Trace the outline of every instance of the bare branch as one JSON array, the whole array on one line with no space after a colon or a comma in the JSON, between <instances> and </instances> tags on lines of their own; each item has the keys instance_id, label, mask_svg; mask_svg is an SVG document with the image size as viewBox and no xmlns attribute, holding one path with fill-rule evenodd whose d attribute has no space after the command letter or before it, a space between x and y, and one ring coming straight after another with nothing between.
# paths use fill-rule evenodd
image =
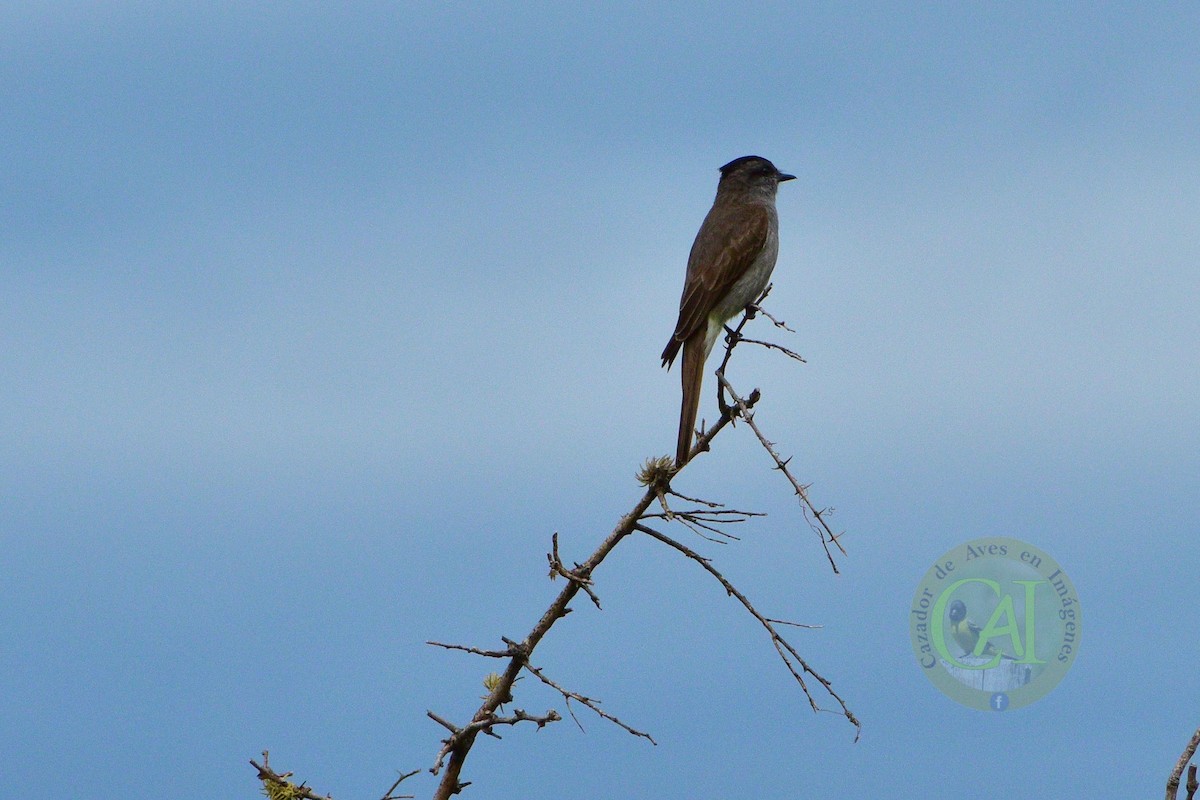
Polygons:
<instances>
[{"instance_id":1,"label":"bare branch","mask_svg":"<svg viewBox=\"0 0 1200 800\"><path fill-rule=\"evenodd\" d=\"M670 522L680 522L701 538L714 543L727 544L726 540L738 541L740 538L716 526L740 523L766 514L725 508L722 503L686 496L669 488L658 497L663 513L644 513L642 519L658 518ZM667 501L668 495L701 505L703 508L676 511L670 508ZM704 530L724 538L720 539L706 535Z\"/></svg>"},{"instance_id":2,"label":"bare branch","mask_svg":"<svg viewBox=\"0 0 1200 800\"><path fill-rule=\"evenodd\" d=\"M269 765L269 750L262 751L263 761L261 765L252 759L248 761L258 772L258 777L263 783L268 797L279 795L307 800L332 800L331 795L319 795L302 783L298 785L288 780L293 774L292 772L276 773ZM275 793L270 792L272 788L276 789Z\"/></svg>"},{"instance_id":3,"label":"bare branch","mask_svg":"<svg viewBox=\"0 0 1200 800\"><path fill-rule=\"evenodd\" d=\"M513 655L512 651L485 650L473 647L460 645L443 643L435 641L426 641L427 645L444 648L445 649L461 651L490 658L507 658Z\"/></svg>"},{"instance_id":4,"label":"bare branch","mask_svg":"<svg viewBox=\"0 0 1200 800\"><path fill-rule=\"evenodd\" d=\"M725 540L740 541L740 538L696 517L690 516L679 516L676 521L681 523L699 537L711 542L723 545L729 543ZM724 540L704 534L705 530L724 538Z\"/></svg>"},{"instance_id":5,"label":"bare branch","mask_svg":"<svg viewBox=\"0 0 1200 800\"><path fill-rule=\"evenodd\" d=\"M804 678L804 673L811 675L840 706L841 712L857 729L856 742L862 726L840 696L834 691L830 682L810 667L794 648L776 629L773 621L759 613L745 596L711 564L711 560L700 555L681 543L645 525L637 524L637 530L670 546L697 563L719 582L730 596L735 597L752 616L767 630L776 649L789 671L800 686L814 711L822 711L812 694Z\"/></svg>"},{"instance_id":6,"label":"bare branch","mask_svg":"<svg viewBox=\"0 0 1200 800\"><path fill-rule=\"evenodd\" d=\"M711 509L717 509L724 508L724 505L718 502L706 500L701 498L690 497L682 494L676 491L673 488L667 493L673 496L678 497L686 501L703 505Z\"/></svg>"},{"instance_id":7,"label":"bare branch","mask_svg":"<svg viewBox=\"0 0 1200 800\"><path fill-rule=\"evenodd\" d=\"M757 345L769 349L781 352L787 356L802 363L807 363L806 359L797 353L781 345L761 340L747 338L738 334L733 334L737 336L737 342Z\"/></svg>"},{"instance_id":8,"label":"bare branch","mask_svg":"<svg viewBox=\"0 0 1200 800\"><path fill-rule=\"evenodd\" d=\"M739 537L717 526L740 524L756 517L767 516L760 512L752 512L733 509L713 508L711 503L709 508L692 509L643 515L642 519L662 519L669 522L678 522L686 526L695 534L708 541L720 544L726 544L726 540L740 541ZM707 535L702 531L707 531L723 538L719 539Z\"/></svg>"},{"instance_id":9,"label":"bare branch","mask_svg":"<svg viewBox=\"0 0 1200 800\"><path fill-rule=\"evenodd\" d=\"M401 774L383 796L380 800L401 800L405 798L413 798L413 795L394 795L393 793L403 781L419 773L421 770L414 770L408 773Z\"/></svg>"},{"instance_id":10,"label":"bare branch","mask_svg":"<svg viewBox=\"0 0 1200 800\"><path fill-rule=\"evenodd\" d=\"M800 499L810 526L818 534L831 567L835 574L839 572L828 545L832 542L845 556L846 552L839 540L841 534L834 534L824 517L831 509L817 509L813 504L807 492L808 486L801 484L788 469L787 462L781 458L770 441L763 434L754 421L754 416L748 403L739 397L723 373L718 372L717 377L720 383L729 393L740 412L741 417L753 431L763 447L775 462L776 468L783 473L793 487L795 493Z\"/></svg>"},{"instance_id":11,"label":"bare branch","mask_svg":"<svg viewBox=\"0 0 1200 800\"><path fill-rule=\"evenodd\" d=\"M690 519L718 524L735 524L747 521L755 517L765 517L766 513L727 509L712 510L708 509L689 509L682 511L676 511L669 514L661 513L647 514L643 515L642 519L659 518L670 521L677 517L686 517Z\"/></svg>"},{"instance_id":12,"label":"bare branch","mask_svg":"<svg viewBox=\"0 0 1200 800\"><path fill-rule=\"evenodd\" d=\"M571 573L579 580L569 580L523 641L511 647L514 651L504 670L474 716L473 723L483 722L491 718L502 703L510 697L513 684L528 661L528 657L556 622L570 612L569 606L582 587L582 580L590 580L593 573L620 541L630 534L640 518L665 489L671 471L652 465L639 473L639 480L645 479L646 489L641 497L591 555ZM438 756L435 767L439 772L445 766L440 782L433 796L434 800L448 800L465 786L459 780L463 766L481 728L467 726L460 735L453 735ZM726 419L719 421L706 435L705 442L709 441L728 423Z\"/></svg>"},{"instance_id":13,"label":"bare branch","mask_svg":"<svg viewBox=\"0 0 1200 800\"><path fill-rule=\"evenodd\" d=\"M465 727L460 728L428 710L426 715L444 727L451 731L451 735L443 740L443 746L439 753L434 766L430 771L435 774L439 772L446 756L452 754L466 737L474 738L477 734L482 733L498 739L502 738L492 729L497 726L504 725L512 726L522 722L534 722L539 730L551 722L561 721L561 717L555 710L549 710L545 715L539 716L531 715L520 709L514 709L513 715L506 717L492 715L485 719L475 719Z\"/></svg>"},{"instance_id":14,"label":"bare branch","mask_svg":"<svg viewBox=\"0 0 1200 800\"><path fill-rule=\"evenodd\" d=\"M521 722L534 722L539 730L546 725L553 722L561 721L562 717L553 709L547 711L546 714L541 716L531 715L521 709L514 709L513 715L509 717L497 717L493 719L492 725L515 725Z\"/></svg>"},{"instance_id":15,"label":"bare branch","mask_svg":"<svg viewBox=\"0 0 1200 800\"><path fill-rule=\"evenodd\" d=\"M767 286L756 303L752 304L751 309L753 313L760 313L766 317L773 323L775 327L792 333L796 332L784 322L776 318L767 311L760 305L763 299L765 299L773 287L773 284Z\"/></svg>"},{"instance_id":16,"label":"bare branch","mask_svg":"<svg viewBox=\"0 0 1200 800\"><path fill-rule=\"evenodd\" d=\"M461 730L457 726L453 724L431 711L427 710L427 716L431 719L449 730L452 734L456 734Z\"/></svg>"},{"instance_id":17,"label":"bare branch","mask_svg":"<svg viewBox=\"0 0 1200 800\"><path fill-rule=\"evenodd\" d=\"M547 555L550 567L550 576L552 581L556 575L561 575L569 581L577 583L580 589L586 593L598 610L602 608L598 597L590 587L593 582L588 578L581 575L577 572L566 569L559 556L558 547L558 535L556 531L552 536L552 552ZM578 571L581 565L577 563L575 566Z\"/></svg>"},{"instance_id":18,"label":"bare branch","mask_svg":"<svg viewBox=\"0 0 1200 800\"><path fill-rule=\"evenodd\" d=\"M823 629L824 625L801 623L777 619L769 618L766 620L772 623L807 629Z\"/></svg>"},{"instance_id":19,"label":"bare branch","mask_svg":"<svg viewBox=\"0 0 1200 800\"><path fill-rule=\"evenodd\" d=\"M598 707L599 701L566 689L549 678L538 668L526 663L525 669L534 675L547 685L559 692L564 698L569 710L572 699L586 706L600 716L625 730L635 736L645 738L655 745L658 743L647 733L635 729L623 722L618 718L604 711ZM572 716L582 731L584 729L572 710Z\"/></svg>"},{"instance_id":20,"label":"bare branch","mask_svg":"<svg viewBox=\"0 0 1200 800\"><path fill-rule=\"evenodd\" d=\"M1184 769L1186 768L1200 746L1200 728L1198 728L1191 738L1180 757L1170 775L1166 787L1166 800L1176 800L1177 793ZM1189 785L1194 780L1195 768L1193 767L1189 779ZM1191 798L1195 790L1190 787L1188 797Z\"/></svg>"}]
</instances>

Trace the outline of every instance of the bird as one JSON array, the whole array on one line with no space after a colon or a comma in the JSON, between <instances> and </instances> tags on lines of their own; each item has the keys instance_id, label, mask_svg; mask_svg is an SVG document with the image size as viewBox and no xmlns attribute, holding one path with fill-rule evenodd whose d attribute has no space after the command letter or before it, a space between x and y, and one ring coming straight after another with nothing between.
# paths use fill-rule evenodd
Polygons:
<instances>
[{"instance_id":1,"label":"bird","mask_svg":"<svg viewBox=\"0 0 1200 800\"><path fill-rule=\"evenodd\" d=\"M988 641L979 653L974 652L978 646L981 629L967 618L967 612L965 604L960 600L954 600L949 606L949 618L951 622L951 632L955 640L964 651L964 655L978 655L993 658L997 655L1010 660L1016 660L1014 657L998 650Z\"/></svg>"},{"instance_id":2,"label":"bird","mask_svg":"<svg viewBox=\"0 0 1200 800\"><path fill-rule=\"evenodd\" d=\"M751 155L737 158L721 167L716 197L697 234L690 252L675 330L662 353L662 365L669 369L682 349L683 356L681 369L682 399L675 462L677 470L688 461L699 404L705 364L715 342L728 320L754 302L767 286L778 256L778 217L775 204L778 185L796 177L781 172L767 158Z\"/></svg>"}]
</instances>

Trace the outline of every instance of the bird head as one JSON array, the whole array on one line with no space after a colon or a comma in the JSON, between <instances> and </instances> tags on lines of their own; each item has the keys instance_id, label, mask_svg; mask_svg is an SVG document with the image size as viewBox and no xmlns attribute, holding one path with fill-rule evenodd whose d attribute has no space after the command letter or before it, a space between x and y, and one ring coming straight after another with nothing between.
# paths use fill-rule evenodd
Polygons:
<instances>
[{"instance_id":1,"label":"bird head","mask_svg":"<svg viewBox=\"0 0 1200 800\"><path fill-rule=\"evenodd\" d=\"M780 172L769 160L758 156L750 155L735 159L720 168L721 178L719 188L768 189L773 193L781 182L793 180L796 176Z\"/></svg>"},{"instance_id":2,"label":"bird head","mask_svg":"<svg viewBox=\"0 0 1200 800\"><path fill-rule=\"evenodd\" d=\"M966 608L964 603L960 600L955 600L950 604L949 611L949 617L952 622L959 622L966 618Z\"/></svg>"}]
</instances>

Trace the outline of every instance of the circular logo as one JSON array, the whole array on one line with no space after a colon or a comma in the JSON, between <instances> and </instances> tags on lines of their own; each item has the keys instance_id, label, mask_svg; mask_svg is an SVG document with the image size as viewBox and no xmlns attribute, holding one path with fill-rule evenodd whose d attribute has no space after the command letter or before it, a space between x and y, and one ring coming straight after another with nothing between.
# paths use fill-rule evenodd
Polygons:
<instances>
[{"instance_id":1,"label":"circular logo","mask_svg":"<svg viewBox=\"0 0 1200 800\"><path fill-rule=\"evenodd\" d=\"M917 663L937 688L955 701L979 710L998 711L1019 708L1042 698L1057 685L1070 667L1080 646L1081 621L1078 595L1069 578L1052 558L1037 548L1014 539L995 537L967 542L947 552L933 564L917 588L910 614L910 630Z\"/></svg>"}]
</instances>

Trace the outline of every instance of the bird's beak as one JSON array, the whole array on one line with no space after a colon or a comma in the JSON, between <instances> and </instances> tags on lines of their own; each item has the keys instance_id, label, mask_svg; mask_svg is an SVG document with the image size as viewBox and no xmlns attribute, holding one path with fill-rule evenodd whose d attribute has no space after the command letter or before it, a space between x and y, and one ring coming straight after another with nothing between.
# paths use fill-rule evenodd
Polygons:
<instances>
[{"instance_id":1,"label":"bird's beak","mask_svg":"<svg viewBox=\"0 0 1200 800\"><path fill-rule=\"evenodd\" d=\"M796 177L795 175L780 173L777 178L777 182L782 182L795 179Z\"/></svg>"}]
</instances>

